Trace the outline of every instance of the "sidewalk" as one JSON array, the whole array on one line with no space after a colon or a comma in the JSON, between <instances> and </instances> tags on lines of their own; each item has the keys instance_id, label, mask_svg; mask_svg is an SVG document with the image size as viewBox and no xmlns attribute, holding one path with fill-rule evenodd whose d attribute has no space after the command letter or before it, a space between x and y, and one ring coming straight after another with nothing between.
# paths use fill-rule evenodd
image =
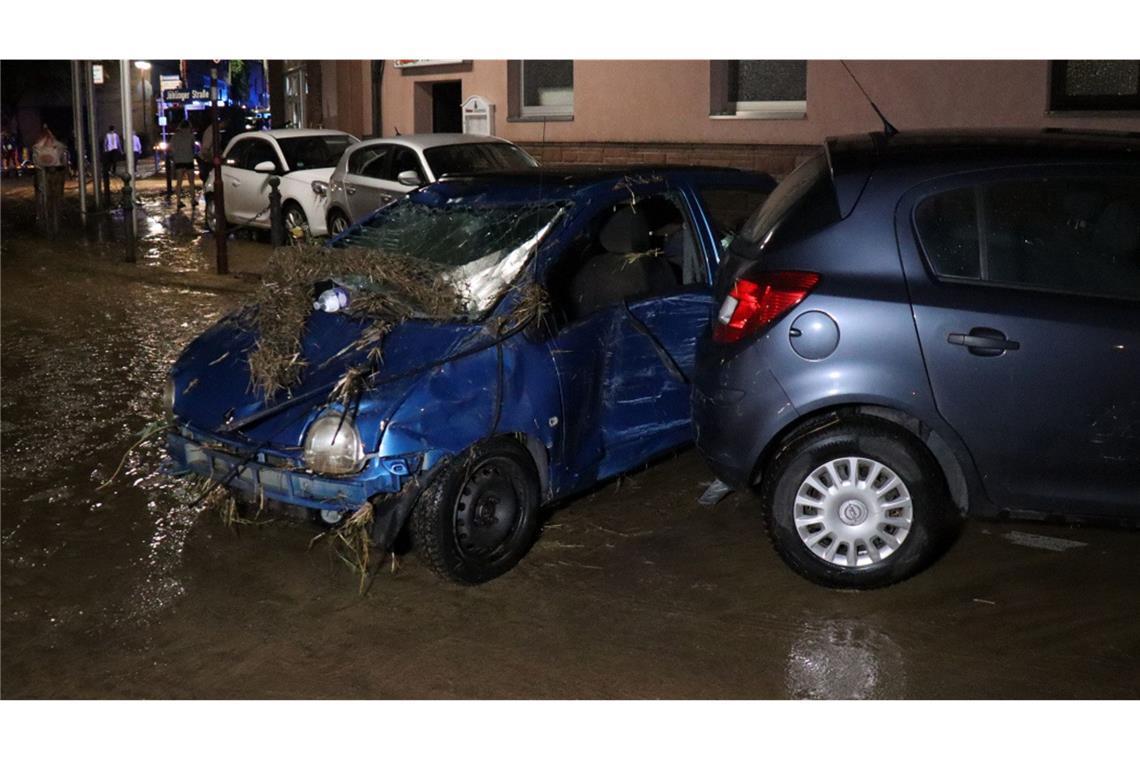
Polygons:
<instances>
[{"instance_id":1,"label":"sidewalk","mask_svg":"<svg viewBox=\"0 0 1140 760\"><path fill-rule=\"evenodd\" d=\"M67 179L61 217L64 232L54 240L43 237L35 227L34 181L31 176L0 180L0 239L5 265L33 265L43 256L66 257L69 268L116 277L135 279L162 286L231 292L250 292L256 287L272 250L265 237L239 231L227 239L229 275L216 274L216 240L206 229L200 184L197 205L178 209L175 197L166 198L166 175L153 173L153 162L149 162L150 174L138 180L136 191L139 203L135 211L137 221L136 262L126 263L128 212L120 208L122 181L112 177L111 209L97 213L90 212L85 224L79 211L79 194L77 178ZM93 205L89 186L88 205ZM148 167L145 158L139 168Z\"/></svg>"}]
</instances>

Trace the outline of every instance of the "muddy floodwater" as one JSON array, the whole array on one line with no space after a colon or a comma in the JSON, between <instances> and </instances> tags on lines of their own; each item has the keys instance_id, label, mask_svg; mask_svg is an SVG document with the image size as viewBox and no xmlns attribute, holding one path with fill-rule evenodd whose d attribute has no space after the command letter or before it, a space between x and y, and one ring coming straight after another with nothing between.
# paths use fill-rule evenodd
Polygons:
<instances>
[{"instance_id":1,"label":"muddy floodwater","mask_svg":"<svg viewBox=\"0 0 1140 760\"><path fill-rule=\"evenodd\" d=\"M146 443L127 456L118 479L102 489L141 430L159 416L163 372L186 341L239 302L240 293L178 285L177 273L209 270L209 246L190 219L148 199L138 264L115 264L121 244L109 227L102 241L74 234L49 243L35 237L6 186L1 277L0 365L2 696L6 698L548 698L1140 698L1140 535L1136 531L1026 523L971 522L949 554L924 574L891 589L859 593L819 589L785 569L765 540L755 497L736 493L711 509L696 502L711 475L692 449L612 483L551 513L537 545L515 570L483 587L463 588L440 581L412 554L378 573L363 597L351 572L322 541L311 546L316 526L282 521L233 531L196 505L187 486L160 473L161 447ZM267 255L262 243L236 242L240 257ZM165 278L135 277L135 270L150 267L174 274Z\"/></svg>"}]
</instances>

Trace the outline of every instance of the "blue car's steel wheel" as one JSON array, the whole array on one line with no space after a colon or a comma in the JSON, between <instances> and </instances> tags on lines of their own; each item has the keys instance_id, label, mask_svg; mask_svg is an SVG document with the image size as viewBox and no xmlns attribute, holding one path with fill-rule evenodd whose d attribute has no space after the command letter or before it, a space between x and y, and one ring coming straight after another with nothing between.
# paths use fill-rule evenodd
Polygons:
<instances>
[{"instance_id":1,"label":"blue car's steel wheel","mask_svg":"<svg viewBox=\"0 0 1140 760\"><path fill-rule=\"evenodd\" d=\"M961 518L950 498L943 473L924 443L907 430L874 418L856 417L834 418L805 433L795 434L785 443L763 473L761 483L765 522L771 541L783 560L795 571L821 585L852 588L871 588L887 585L909 577L933 560L946 546Z\"/></svg>"},{"instance_id":2,"label":"blue car's steel wheel","mask_svg":"<svg viewBox=\"0 0 1140 760\"><path fill-rule=\"evenodd\" d=\"M465 454L447 463L418 500L410 524L413 541L422 558L440 577L460 583L473 584L487 581L509 570L527 553L537 534L540 492L533 462L528 452L511 439L497 439L476 445Z\"/></svg>"},{"instance_id":3,"label":"blue car's steel wheel","mask_svg":"<svg viewBox=\"0 0 1140 760\"><path fill-rule=\"evenodd\" d=\"M504 543L513 531L517 530L519 519L522 514L521 501L511 477L512 462L506 459L496 458L485 460L468 478L462 489L456 505L454 527L459 551L466 556L489 559L505 549Z\"/></svg>"}]
</instances>

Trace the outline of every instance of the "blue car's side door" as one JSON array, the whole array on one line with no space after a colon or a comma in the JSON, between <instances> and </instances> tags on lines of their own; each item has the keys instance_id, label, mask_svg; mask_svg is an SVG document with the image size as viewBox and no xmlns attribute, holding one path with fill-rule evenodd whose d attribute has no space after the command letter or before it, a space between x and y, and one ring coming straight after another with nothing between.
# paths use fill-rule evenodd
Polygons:
<instances>
[{"instance_id":1,"label":"blue car's side door","mask_svg":"<svg viewBox=\"0 0 1140 760\"><path fill-rule=\"evenodd\" d=\"M607 207L595 237L579 261L560 278L566 323L548 343L558 372L565 414L560 461L568 481L582 487L623 472L690 439L689 379L693 370L696 339L710 320L712 256L689 211L689 200L677 191L639 196L634 202Z\"/></svg>"}]
</instances>

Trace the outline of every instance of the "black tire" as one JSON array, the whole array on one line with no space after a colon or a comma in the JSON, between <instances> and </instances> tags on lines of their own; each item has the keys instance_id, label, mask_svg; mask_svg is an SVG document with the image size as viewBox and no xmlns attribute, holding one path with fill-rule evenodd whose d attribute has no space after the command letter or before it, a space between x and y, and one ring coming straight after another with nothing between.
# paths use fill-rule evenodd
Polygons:
<instances>
[{"instance_id":1,"label":"black tire","mask_svg":"<svg viewBox=\"0 0 1140 760\"><path fill-rule=\"evenodd\" d=\"M839 588L867 589L886 586L908 578L930 564L947 547L960 521L939 466L925 446L910 433L884 422L864 417L829 425L794 440L775 457L761 479L761 497L768 536L781 557L797 573L820 585ZM830 511L830 524L838 527L837 538L817 538L815 532L802 539L796 524L796 501L809 476L828 463L851 457L873 460L897 474L910 497L911 522L896 549L876 537L847 539L848 518L869 525L878 513L894 518L903 515L898 511L879 512L873 509L861 516L858 498L838 503L844 496L829 497L813 489L804 494L821 501L832 500L827 508L801 510L809 518ZM871 478L870 468L865 462L856 464L857 474L851 479L849 464L842 472L835 491ZM826 553L833 543L844 552L827 561L806 544L813 540L820 551ZM839 512L854 501L854 509L841 519ZM883 499L899 498L902 491L887 491ZM826 527L804 526L803 531L829 531ZM881 531L889 532L901 529L879 523ZM861 566L847 567L851 554ZM881 474L875 481L882 486L889 480ZM872 552L885 554L877 560L872 557Z\"/></svg>"},{"instance_id":2,"label":"black tire","mask_svg":"<svg viewBox=\"0 0 1140 760\"><path fill-rule=\"evenodd\" d=\"M447 580L462 584L478 584L496 578L515 566L531 547L539 530L540 489L532 458L522 447L508 439L498 439L475 445L468 453L449 462L419 498L411 519L412 539L420 555L436 574Z\"/></svg>"},{"instance_id":3,"label":"black tire","mask_svg":"<svg viewBox=\"0 0 1140 760\"><path fill-rule=\"evenodd\" d=\"M338 210L333 210L330 214L328 219L327 230L329 237L334 237L338 235L350 226L350 222L347 216L342 212Z\"/></svg>"},{"instance_id":4,"label":"black tire","mask_svg":"<svg viewBox=\"0 0 1140 760\"><path fill-rule=\"evenodd\" d=\"M205 201L204 222L206 230L212 234L215 232L216 222L216 211L214 201L212 195L207 195Z\"/></svg>"}]
</instances>

